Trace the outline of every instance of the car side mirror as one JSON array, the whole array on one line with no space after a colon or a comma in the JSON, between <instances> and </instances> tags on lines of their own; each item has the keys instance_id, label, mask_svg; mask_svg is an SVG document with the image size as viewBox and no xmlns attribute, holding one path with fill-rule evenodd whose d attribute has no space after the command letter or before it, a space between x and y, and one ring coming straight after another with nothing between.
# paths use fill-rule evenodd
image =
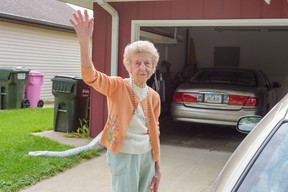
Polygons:
<instances>
[{"instance_id":1,"label":"car side mirror","mask_svg":"<svg viewBox=\"0 0 288 192\"><path fill-rule=\"evenodd\" d=\"M260 122L262 118L261 116L253 115L251 116L244 116L240 118L239 119L237 123L237 127L236 128L239 132L247 134L254 129L255 126Z\"/></svg>"},{"instance_id":2,"label":"car side mirror","mask_svg":"<svg viewBox=\"0 0 288 192\"><path fill-rule=\"evenodd\" d=\"M282 85L278 82L272 82L272 87L275 88L280 88L281 86Z\"/></svg>"}]
</instances>

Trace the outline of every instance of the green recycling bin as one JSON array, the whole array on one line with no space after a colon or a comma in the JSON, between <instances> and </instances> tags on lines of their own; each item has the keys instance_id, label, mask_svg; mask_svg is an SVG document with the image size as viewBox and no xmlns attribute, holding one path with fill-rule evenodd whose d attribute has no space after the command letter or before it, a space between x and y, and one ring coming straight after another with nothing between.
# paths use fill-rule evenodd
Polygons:
<instances>
[{"instance_id":1,"label":"green recycling bin","mask_svg":"<svg viewBox=\"0 0 288 192\"><path fill-rule=\"evenodd\" d=\"M20 67L15 67L11 68L0 68L0 109L7 109L24 108L29 107L29 101L24 99L24 87L30 70L26 68Z\"/></svg>"},{"instance_id":2,"label":"green recycling bin","mask_svg":"<svg viewBox=\"0 0 288 192\"><path fill-rule=\"evenodd\" d=\"M80 120L88 120L89 116L89 108L90 88L81 78L72 76L59 75L52 78L52 93L55 99L54 104L54 131L63 132L67 132L69 133L77 131L80 126Z\"/></svg>"}]
</instances>

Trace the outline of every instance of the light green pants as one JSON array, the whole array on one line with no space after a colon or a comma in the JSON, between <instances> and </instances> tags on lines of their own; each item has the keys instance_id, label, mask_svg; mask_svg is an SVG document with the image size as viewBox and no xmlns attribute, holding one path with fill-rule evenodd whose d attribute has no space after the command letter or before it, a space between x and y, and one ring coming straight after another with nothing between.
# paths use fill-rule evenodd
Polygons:
<instances>
[{"instance_id":1,"label":"light green pants","mask_svg":"<svg viewBox=\"0 0 288 192\"><path fill-rule=\"evenodd\" d=\"M112 184L113 192L150 192L150 185L152 181L155 171L154 160L153 162L151 151L144 154L134 154L120 153L116 154L109 150L107 150L106 158L109 165L112 177Z\"/></svg>"}]
</instances>

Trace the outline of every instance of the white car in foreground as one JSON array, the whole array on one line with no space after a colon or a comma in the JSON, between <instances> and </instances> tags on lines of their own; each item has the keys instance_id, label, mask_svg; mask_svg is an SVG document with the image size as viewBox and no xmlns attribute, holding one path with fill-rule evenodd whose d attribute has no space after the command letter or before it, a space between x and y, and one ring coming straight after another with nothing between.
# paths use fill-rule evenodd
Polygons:
<instances>
[{"instance_id":1,"label":"white car in foreground","mask_svg":"<svg viewBox=\"0 0 288 192\"><path fill-rule=\"evenodd\" d=\"M258 116L246 116L239 119L237 126L238 131L249 133L232 155L216 179L211 191L214 192L288 192L288 94L281 100L275 106L263 119Z\"/></svg>"}]
</instances>

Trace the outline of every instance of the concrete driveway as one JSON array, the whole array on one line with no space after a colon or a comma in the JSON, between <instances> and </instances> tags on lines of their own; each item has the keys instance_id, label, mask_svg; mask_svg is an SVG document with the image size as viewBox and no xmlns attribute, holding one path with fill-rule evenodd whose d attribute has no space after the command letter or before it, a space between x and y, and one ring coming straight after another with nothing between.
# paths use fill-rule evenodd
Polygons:
<instances>
[{"instance_id":1,"label":"concrete driveway","mask_svg":"<svg viewBox=\"0 0 288 192\"><path fill-rule=\"evenodd\" d=\"M214 180L232 153L245 136L240 134L235 130L230 128L195 125L175 122L168 117L161 120L161 159L162 177L159 192L206 192L210 190ZM107 192L112 191L111 186L111 180L109 171L105 157L105 150L101 150L101 156L80 164L52 178L43 181L23 191L24 192L61 192L65 191L74 192ZM80 146L85 145L89 140L65 138L61 136L62 133L52 131L44 133L37 133L43 136L53 139L66 144L72 144Z\"/></svg>"},{"instance_id":2,"label":"concrete driveway","mask_svg":"<svg viewBox=\"0 0 288 192\"><path fill-rule=\"evenodd\" d=\"M227 152L222 152L199 149L195 149L162 145L161 148L161 158L162 178L159 190L161 192L173 192L177 191L182 192L200 192L209 191L214 180L219 171L223 166L231 154ZM112 191L111 186L111 180L108 167L106 163L105 155L105 151L102 151L101 156L88 161L68 170L63 173L49 179L43 181L23 191L28 192L61 192L65 191L74 192L107 192Z\"/></svg>"}]
</instances>

